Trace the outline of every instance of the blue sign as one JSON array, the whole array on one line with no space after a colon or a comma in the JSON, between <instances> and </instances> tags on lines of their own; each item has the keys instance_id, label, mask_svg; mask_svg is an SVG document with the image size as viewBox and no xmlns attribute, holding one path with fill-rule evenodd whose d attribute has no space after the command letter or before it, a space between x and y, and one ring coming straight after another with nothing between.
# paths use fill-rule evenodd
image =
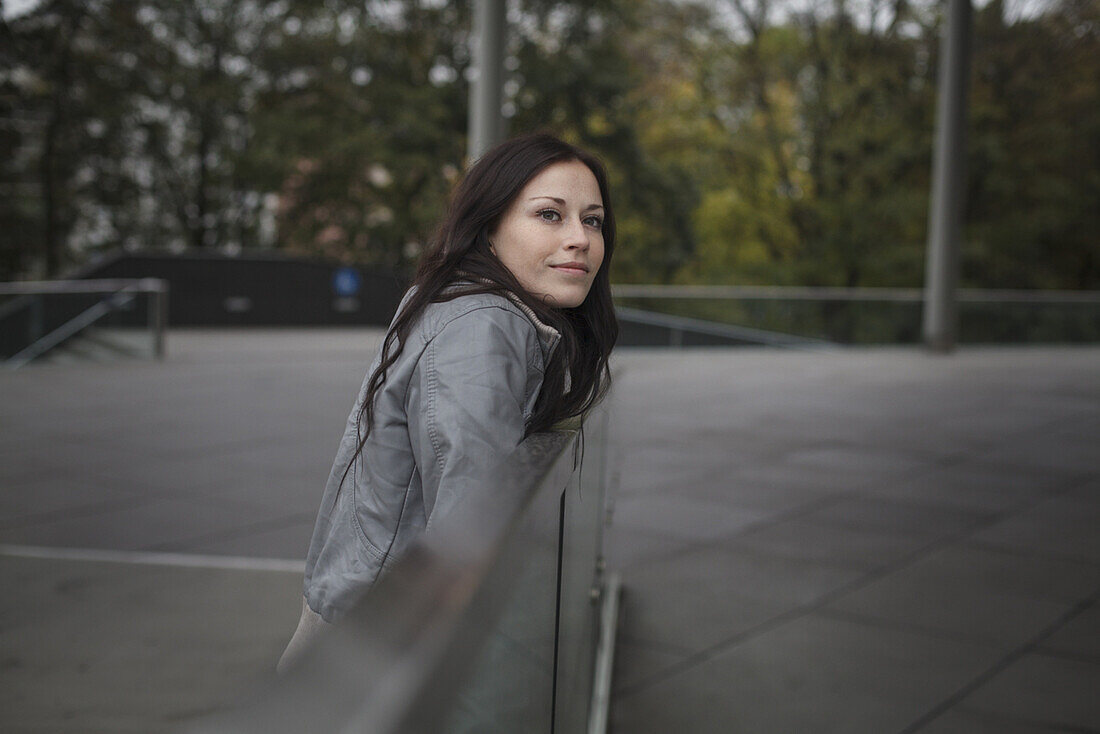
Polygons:
<instances>
[{"instance_id":1,"label":"blue sign","mask_svg":"<svg viewBox=\"0 0 1100 734\"><path fill-rule=\"evenodd\" d=\"M361 277L358 271L352 267L344 266L337 269L334 273L332 281L332 287L338 297L350 297L354 296L359 292L361 285Z\"/></svg>"}]
</instances>

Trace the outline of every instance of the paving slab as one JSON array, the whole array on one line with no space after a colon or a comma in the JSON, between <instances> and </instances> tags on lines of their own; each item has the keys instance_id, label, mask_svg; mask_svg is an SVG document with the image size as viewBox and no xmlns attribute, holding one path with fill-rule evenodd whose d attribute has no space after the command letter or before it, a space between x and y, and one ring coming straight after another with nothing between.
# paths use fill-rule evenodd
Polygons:
<instances>
[{"instance_id":1,"label":"paving slab","mask_svg":"<svg viewBox=\"0 0 1100 734\"><path fill-rule=\"evenodd\" d=\"M808 514L807 518L821 523L834 525L838 527L924 535L930 537L954 536L994 517L994 513L951 506L938 506L927 503L883 499L871 497L855 496L840 499Z\"/></svg>"},{"instance_id":2,"label":"paving slab","mask_svg":"<svg viewBox=\"0 0 1100 734\"><path fill-rule=\"evenodd\" d=\"M914 731L924 734L1051 734L1052 730L1048 722L1023 720L1016 717L1011 717L1001 714L978 713L959 708L948 712Z\"/></svg>"},{"instance_id":3,"label":"paving slab","mask_svg":"<svg viewBox=\"0 0 1100 734\"><path fill-rule=\"evenodd\" d=\"M98 508L141 497L143 493L134 488L121 487L111 484L100 484L86 475L82 477L74 476L56 476L49 482L43 482L39 479L29 480L0 480L4 490L0 498L0 526L26 522L56 513L66 514L88 512L93 512Z\"/></svg>"},{"instance_id":4,"label":"paving slab","mask_svg":"<svg viewBox=\"0 0 1100 734\"><path fill-rule=\"evenodd\" d=\"M1100 607L1094 606L1069 621L1057 631L1039 644L1036 651L1064 658L1077 659L1100 665Z\"/></svg>"},{"instance_id":5,"label":"paving slab","mask_svg":"<svg viewBox=\"0 0 1100 734\"><path fill-rule=\"evenodd\" d=\"M229 530L191 537L158 546L158 550L234 556L254 556L264 558L304 558L308 549L315 521L315 512L294 514L255 524L248 527L237 527Z\"/></svg>"},{"instance_id":6,"label":"paving slab","mask_svg":"<svg viewBox=\"0 0 1100 734\"><path fill-rule=\"evenodd\" d=\"M762 510L753 511L724 502L702 499L670 492L662 495L628 496L620 498L615 505L614 522L625 529L642 529L685 540L711 540L731 535L769 517L769 513Z\"/></svg>"},{"instance_id":7,"label":"paving slab","mask_svg":"<svg viewBox=\"0 0 1100 734\"><path fill-rule=\"evenodd\" d=\"M739 552L720 546L708 545L691 549L645 564L640 564L623 571L624 584L637 603L626 603L624 614L624 634L634 639L667 645L690 652L698 652L719 644L793 608L811 604L862 577L863 572L849 567Z\"/></svg>"},{"instance_id":8,"label":"paving slab","mask_svg":"<svg viewBox=\"0 0 1100 734\"><path fill-rule=\"evenodd\" d=\"M1095 563L1100 563L1100 533L1096 532L1100 524L1100 505L1090 500L1066 497L1053 497L1008 517L976 534L975 540L1001 547L1024 549L1037 553L1076 558Z\"/></svg>"},{"instance_id":9,"label":"paving slab","mask_svg":"<svg viewBox=\"0 0 1100 734\"><path fill-rule=\"evenodd\" d=\"M1076 472L1054 471L1047 469L1027 469L971 460L963 460L912 474L892 482L877 482L860 489L863 496L874 497L994 513L1020 507L1061 490L1076 478Z\"/></svg>"},{"instance_id":10,"label":"paving slab","mask_svg":"<svg viewBox=\"0 0 1100 734\"><path fill-rule=\"evenodd\" d=\"M127 501L125 506L110 506L93 513L35 518L28 522L0 528L0 543L24 545L53 545L84 548L114 548L132 550L153 550L174 547L191 538L250 529L258 525L265 526L270 519L257 517L255 508L247 507L231 509L222 502L147 497Z\"/></svg>"},{"instance_id":11,"label":"paving slab","mask_svg":"<svg viewBox=\"0 0 1100 734\"><path fill-rule=\"evenodd\" d=\"M604 556L610 567L620 570L625 569L636 563L656 560L678 552L697 544L695 541L670 537L654 531L639 529L628 529L617 525L615 532L605 534L603 546Z\"/></svg>"},{"instance_id":12,"label":"paving slab","mask_svg":"<svg viewBox=\"0 0 1100 734\"><path fill-rule=\"evenodd\" d=\"M1024 552L1020 549L993 547L967 541L946 543L930 549L927 553L895 573L907 576L916 586L941 580L1024 598L1056 601L1075 604L1090 597L1100 585L1100 565L1072 558L1050 558Z\"/></svg>"},{"instance_id":13,"label":"paving slab","mask_svg":"<svg viewBox=\"0 0 1100 734\"><path fill-rule=\"evenodd\" d=\"M1018 660L963 700L960 705L966 709L979 712L992 712L1044 723L1049 729L1065 731L1095 731L1100 720L1100 664L1041 654L1029 654Z\"/></svg>"},{"instance_id":14,"label":"paving slab","mask_svg":"<svg viewBox=\"0 0 1100 734\"><path fill-rule=\"evenodd\" d=\"M901 628L995 646L1007 653L1026 644L1073 608L1069 603L1023 597L994 591L951 578L926 579L923 583L901 570L831 602L827 609L848 612L848 619L891 624Z\"/></svg>"},{"instance_id":15,"label":"paving slab","mask_svg":"<svg viewBox=\"0 0 1100 734\"><path fill-rule=\"evenodd\" d=\"M624 635L616 644L616 657L612 676L615 692L631 688L644 681L652 678L682 662L687 658L687 654L681 651L674 651L665 646L636 641Z\"/></svg>"}]
</instances>

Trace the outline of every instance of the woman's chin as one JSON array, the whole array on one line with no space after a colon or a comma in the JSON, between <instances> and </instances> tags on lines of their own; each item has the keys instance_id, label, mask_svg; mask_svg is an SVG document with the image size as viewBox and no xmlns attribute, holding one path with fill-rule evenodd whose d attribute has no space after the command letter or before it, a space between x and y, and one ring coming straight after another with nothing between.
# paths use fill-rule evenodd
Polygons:
<instances>
[{"instance_id":1,"label":"woman's chin","mask_svg":"<svg viewBox=\"0 0 1100 734\"><path fill-rule=\"evenodd\" d=\"M587 295L588 289L581 291L574 290L562 291L557 291L541 295L540 298L548 305L555 308L574 308L580 306L584 301Z\"/></svg>"}]
</instances>

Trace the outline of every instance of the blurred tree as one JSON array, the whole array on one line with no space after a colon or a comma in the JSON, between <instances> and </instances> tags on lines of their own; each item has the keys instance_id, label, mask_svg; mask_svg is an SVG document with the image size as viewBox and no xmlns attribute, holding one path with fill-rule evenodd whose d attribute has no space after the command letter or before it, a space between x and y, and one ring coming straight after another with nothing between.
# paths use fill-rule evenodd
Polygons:
<instances>
[{"instance_id":1,"label":"blurred tree","mask_svg":"<svg viewBox=\"0 0 1100 734\"><path fill-rule=\"evenodd\" d=\"M969 286L1094 289L1100 287L1100 28L1100 5L1091 0L1059 0L1050 10L1036 17L1008 22L1003 0L995 0L977 13L975 54L966 242L963 251L963 282Z\"/></svg>"},{"instance_id":2,"label":"blurred tree","mask_svg":"<svg viewBox=\"0 0 1100 734\"><path fill-rule=\"evenodd\" d=\"M794 20L806 42L800 74L803 79L800 112L805 131L803 163L813 183L812 198L799 219L805 250L795 268L797 282L846 286L917 286L922 280L931 155L931 140L935 76L929 61L937 52L929 39L936 39L935 17L916 4L900 2L888 6L871 3L871 18L860 28L848 4L838 1L830 13L808 12Z\"/></svg>"},{"instance_id":3,"label":"blurred tree","mask_svg":"<svg viewBox=\"0 0 1100 734\"><path fill-rule=\"evenodd\" d=\"M118 233L107 207L119 205L131 192L122 164L129 141L120 131L125 95L137 63L125 50L135 28L129 6L87 1L55 0L42 4L34 13L3 29L5 133L2 139L4 183L14 195L5 196L0 215L12 228L5 240L3 265L16 269L32 268L38 275L56 275L71 259L74 244L115 242Z\"/></svg>"},{"instance_id":4,"label":"blurred tree","mask_svg":"<svg viewBox=\"0 0 1100 734\"><path fill-rule=\"evenodd\" d=\"M169 244L197 248L254 244L258 199L238 177L234 160L243 154L250 140L248 110L265 75L252 61L266 40L272 26L281 21L286 11L280 6L255 1L219 0L180 2L176 0L144 0L134 10L148 41L134 50L143 72L130 94L135 132L147 165L146 180L160 210L159 226L153 229L158 239L145 245Z\"/></svg>"},{"instance_id":5,"label":"blurred tree","mask_svg":"<svg viewBox=\"0 0 1100 734\"><path fill-rule=\"evenodd\" d=\"M683 71L698 78L691 86L681 82L676 106L682 114L674 123L677 131L695 130L695 140L679 144L700 150L691 168L705 183L701 202L693 217L699 244L694 256L677 275L683 282L785 282L804 242L805 200L812 190L812 182L799 167L798 111L791 63L801 52L800 40L789 28L764 28L743 4L737 8L749 30L746 42L737 42L726 33L714 34L695 50L698 60L680 64ZM694 90L694 100L688 101L689 90ZM692 117L703 123L692 125Z\"/></svg>"},{"instance_id":6,"label":"blurred tree","mask_svg":"<svg viewBox=\"0 0 1100 734\"><path fill-rule=\"evenodd\" d=\"M449 190L464 165L470 2L407 0L47 0L0 26L0 275L53 272L107 246L238 249L265 246L399 268L408 266L431 237ZM621 226L615 280L915 286L922 282L940 6L929 0L521 0L510 5L505 112L513 133L546 128L602 154L611 174ZM1030 16L1011 15L995 0L976 15L969 200L962 275L968 285L1094 288L1100 279L1097 194L1100 187L1100 20L1093 0L1057 0Z\"/></svg>"},{"instance_id":7,"label":"blurred tree","mask_svg":"<svg viewBox=\"0 0 1100 734\"><path fill-rule=\"evenodd\" d=\"M0 22L0 232L6 233L0 239L0 280L6 280L17 274L27 272L31 266L31 246L41 242L41 193L33 178L26 175L30 156L26 140L33 135L36 121L26 107L24 90L29 72L21 67L14 37L7 23Z\"/></svg>"},{"instance_id":8,"label":"blurred tree","mask_svg":"<svg viewBox=\"0 0 1100 734\"><path fill-rule=\"evenodd\" d=\"M465 145L469 10L466 3L327 2L323 5L298 2L268 37L256 60L269 77L251 112L253 142L240 161L241 174L254 185L279 194L278 225L282 244L294 250L395 267L408 265L428 241L462 165Z\"/></svg>"}]
</instances>

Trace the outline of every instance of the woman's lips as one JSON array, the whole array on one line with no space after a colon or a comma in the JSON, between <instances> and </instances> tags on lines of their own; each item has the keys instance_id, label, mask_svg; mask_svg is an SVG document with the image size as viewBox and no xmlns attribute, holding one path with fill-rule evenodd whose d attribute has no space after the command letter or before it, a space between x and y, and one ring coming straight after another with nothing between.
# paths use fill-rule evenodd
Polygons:
<instances>
[{"instance_id":1,"label":"woman's lips","mask_svg":"<svg viewBox=\"0 0 1100 734\"><path fill-rule=\"evenodd\" d=\"M555 265L551 267L561 272L575 276L586 276L588 273L587 269L582 265L576 264L564 264L560 265Z\"/></svg>"}]
</instances>

